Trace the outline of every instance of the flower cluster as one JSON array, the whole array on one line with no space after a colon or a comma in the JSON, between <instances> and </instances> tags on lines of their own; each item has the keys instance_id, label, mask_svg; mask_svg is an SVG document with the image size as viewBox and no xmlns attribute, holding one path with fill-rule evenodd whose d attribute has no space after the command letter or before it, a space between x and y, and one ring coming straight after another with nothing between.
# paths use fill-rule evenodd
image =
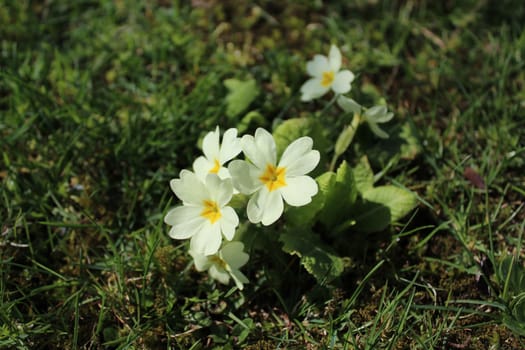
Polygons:
<instances>
[{"instance_id":1,"label":"flower cluster","mask_svg":"<svg viewBox=\"0 0 525 350\"><path fill-rule=\"evenodd\" d=\"M259 127L253 135L238 136L238 130L234 128L227 129L222 136L218 125L215 130L206 134L202 143L203 154L193 162L193 171L182 170L178 178L171 180L170 187L183 204L168 211L164 219L165 223L171 226L169 236L175 239L190 239L189 254L193 257L195 268L199 271L208 271L211 278L227 285L232 278L239 290L249 281L239 269L249 261L249 255L244 250L244 245L235 234L240 221L238 213L230 204L234 196L248 196L245 215L251 223L267 226L276 222L284 212L285 204L297 207L307 205L318 192L318 183L308 175L320 162L320 153L313 149L313 139L306 136L298 138L289 144L279 159L275 140L271 133ZM330 168L332 170L339 155L343 154L350 144L360 123L366 122L374 134L384 139L389 135L377 125L387 122L394 116L383 106L376 106L366 109L352 99L341 95L349 92L355 76L350 70L341 70L342 58L340 50L333 44L328 56L316 55L305 67L311 78L301 86L301 101L309 101L322 96L331 90L336 94L337 105L345 111L354 115L352 123L342 131L335 145L334 154ZM242 152L245 159L235 159Z\"/></svg>"},{"instance_id":2,"label":"flower cluster","mask_svg":"<svg viewBox=\"0 0 525 350\"><path fill-rule=\"evenodd\" d=\"M170 185L173 192L182 201L182 205L171 209L164 218L165 223L172 226L168 235L175 239L190 239L190 254L193 258L196 269L200 271L208 271L211 277L226 285L231 277L240 290L248 280L238 269L247 263L249 256L243 251L244 245L240 242L234 240L235 231L239 224L239 216L229 204L235 191L251 196L247 204L246 213L250 222L267 226L277 221L284 211L284 202L292 206L302 206L311 202L312 198L318 191L317 183L310 177L306 175L316 167L320 159L319 151L312 149L313 141L310 137L301 137L294 141L287 147L278 162L275 140L266 129L258 128L254 135L245 135L241 138L237 137L237 129L226 129L220 144L220 131L218 126L215 131L210 132L203 138L203 154L193 162L193 171L182 170L178 179L171 180ZM231 160L241 153L245 155L245 160Z\"/></svg>"}]
</instances>

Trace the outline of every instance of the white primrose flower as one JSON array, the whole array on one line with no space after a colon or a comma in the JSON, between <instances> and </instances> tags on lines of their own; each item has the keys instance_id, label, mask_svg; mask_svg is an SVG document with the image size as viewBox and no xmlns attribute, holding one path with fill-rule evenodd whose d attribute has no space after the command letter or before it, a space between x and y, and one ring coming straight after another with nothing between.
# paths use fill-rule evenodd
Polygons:
<instances>
[{"instance_id":1,"label":"white primrose flower","mask_svg":"<svg viewBox=\"0 0 525 350\"><path fill-rule=\"evenodd\" d=\"M224 245L216 254L207 256L191 250L188 253L193 257L195 266L198 271L204 271L208 270L209 276L223 284L228 284L231 278L233 279L238 289L242 290L244 284L249 282L245 275L239 271L239 268L246 264L249 259L249 255L243 251L244 246L242 242L235 241L226 243Z\"/></svg>"},{"instance_id":2,"label":"white primrose flower","mask_svg":"<svg viewBox=\"0 0 525 350\"><path fill-rule=\"evenodd\" d=\"M385 123L389 121L393 118L394 114L392 112L388 112L387 108L384 106L378 105L370 108L365 111L363 115L364 118L373 133L380 138L386 139L390 136L383 130L377 125L380 123Z\"/></svg>"},{"instance_id":3,"label":"white primrose flower","mask_svg":"<svg viewBox=\"0 0 525 350\"><path fill-rule=\"evenodd\" d=\"M389 137L389 135L377 125L381 123L385 123L389 121L393 118L394 114L388 111L386 107L381 105L377 105L370 108L366 109L360 105L352 99L344 96L339 96L337 103L344 111L353 113L358 115L367 122L372 132L377 136L385 139Z\"/></svg>"},{"instance_id":4,"label":"white primrose flower","mask_svg":"<svg viewBox=\"0 0 525 350\"><path fill-rule=\"evenodd\" d=\"M331 89L337 94L343 94L351 91L351 83L354 79L354 74L349 70L340 70L342 59L340 50L334 45L332 45L328 57L318 54L314 56L313 60L308 62L306 68L308 73L312 78L305 82L302 86L300 90L302 94L301 101L309 101L322 96Z\"/></svg>"},{"instance_id":5,"label":"white primrose flower","mask_svg":"<svg viewBox=\"0 0 525 350\"><path fill-rule=\"evenodd\" d=\"M231 177L226 167L222 166L227 162L237 156L241 151L241 145L240 138L237 137L237 129L231 128L225 131L222 140L222 144L220 144L220 131L218 125L215 131L211 131L204 137L202 145L204 156L201 156L196 159L193 164L193 169L198 178L203 182L209 173L213 173L218 175L222 179L230 178Z\"/></svg>"},{"instance_id":6,"label":"white primrose flower","mask_svg":"<svg viewBox=\"0 0 525 350\"><path fill-rule=\"evenodd\" d=\"M259 127L255 133L255 137L248 135L243 136L241 141L244 155L251 161L235 160L229 164L229 170L232 176L234 185L241 193L254 195L249 199L247 207L248 220L253 223L261 222L265 226L274 223L281 215L284 209L283 198L290 206L302 206L311 202L311 197L317 194L318 190L317 183L310 177L305 175L316 167L320 159L320 153L316 150L312 150L313 140L309 137L301 137L290 144L283 153L279 162L277 164L276 145L271 133Z\"/></svg>"},{"instance_id":7,"label":"white primrose flower","mask_svg":"<svg viewBox=\"0 0 525 350\"><path fill-rule=\"evenodd\" d=\"M171 188L178 198L182 200L183 205L172 209L167 213L164 219L165 223L172 226L169 232L169 236L175 239L186 239L191 238L190 249L198 253L206 255L215 254L219 249L223 236L228 240L232 239L239 222L238 216L232 208L227 205L232 198L233 188L231 179L221 179L215 174L208 174L204 183L192 172L187 170L181 170L180 179L174 179L170 181Z\"/></svg>"}]
</instances>

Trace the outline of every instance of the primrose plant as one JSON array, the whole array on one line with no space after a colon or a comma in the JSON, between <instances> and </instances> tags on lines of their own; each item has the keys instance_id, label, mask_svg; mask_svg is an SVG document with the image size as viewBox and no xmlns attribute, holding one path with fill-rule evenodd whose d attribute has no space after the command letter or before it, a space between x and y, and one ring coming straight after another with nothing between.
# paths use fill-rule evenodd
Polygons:
<instances>
[{"instance_id":1,"label":"primrose plant","mask_svg":"<svg viewBox=\"0 0 525 350\"><path fill-rule=\"evenodd\" d=\"M351 245L356 236L386 230L390 224L406 215L416 205L415 196L406 189L389 185L374 186L375 177L367 158L363 156L352 168L344 159L335 170L339 158L346 155L360 124L366 123L377 138L384 139L390 136L377 124L389 122L394 115L383 105L366 108L344 94L350 92L355 76L350 70L342 69L342 55L338 48L332 45L328 56L317 55L305 65L309 78L301 88L301 101L305 102L320 98L331 90L336 96L323 108L323 114L336 102L344 115L353 115L351 123L334 131L332 123L320 117L291 118L281 123L271 132L258 126L253 135L238 136L240 129L246 129L246 120L251 121L258 112L250 111L238 123L238 128L225 129L222 139L219 127L205 135L202 144L203 155L194 160L193 171L182 170L178 178L170 181L171 189L183 204L168 211L163 221L170 226L169 236L178 240L189 239L189 252L198 271L208 271L211 278L226 285L232 280L241 291L249 279L239 270L250 260L242 240L245 234L235 234L249 223L268 233L274 243L286 253L298 256L303 267L321 283L328 282L342 274L346 267ZM242 82L230 79L225 83L231 91L226 99L229 118L248 108L256 94L254 81ZM331 154L332 163L323 161ZM314 178L308 174L315 172L318 176ZM332 147L330 139L337 139ZM268 251L275 247L262 247Z\"/></svg>"},{"instance_id":2,"label":"primrose plant","mask_svg":"<svg viewBox=\"0 0 525 350\"><path fill-rule=\"evenodd\" d=\"M194 259L197 270L201 271L208 270L211 277L223 283L228 283L231 276L239 289L243 289L243 283L247 283L247 279L238 269L248 261L248 255L243 252L243 244L239 242L222 242L223 237L228 241L232 240L239 221L237 214L228 204L232 198L234 188L244 194L251 195L246 210L249 221L267 226L272 224L280 218L284 210L283 201L293 206L302 206L311 202L312 198L318 191L318 186L315 180L306 175L316 167L320 158L319 152L312 149L313 141L309 136L301 137L289 145L278 163L275 142L272 135L264 129L258 128L254 135L245 135L240 139L236 137L237 131L229 128L225 133L222 145L219 145L219 128L205 136L203 143L204 157L199 157L194 163L195 173L182 169L179 179L170 180L171 189L182 202L182 206L170 210L165 217L164 222L172 226L169 232L170 237L177 239L190 239L190 254ZM249 160L235 160L230 163L227 169L222 167L225 163L242 151Z\"/></svg>"}]
</instances>

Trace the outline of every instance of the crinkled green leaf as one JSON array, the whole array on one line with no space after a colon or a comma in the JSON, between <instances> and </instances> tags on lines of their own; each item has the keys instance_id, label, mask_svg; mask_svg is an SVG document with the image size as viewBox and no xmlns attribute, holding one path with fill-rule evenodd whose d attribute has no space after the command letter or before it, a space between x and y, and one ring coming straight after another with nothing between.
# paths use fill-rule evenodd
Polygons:
<instances>
[{"instance_id":1,"label":"crinkled green leaf","mask_svg":"<svg viewBox=\"0 0 525 350\"><path fill-rule=\"evenodd\" d=\"M374 180L374 175L370 165L366 156L363 156L360 160L358 164L353 168L353 173L357 191L361 194L370 189L373 188Z\"/></svg>"},{"instance_id":2,"label":"crinkled green leaf","mask_svg":"<svg viewBox=\"0 0 525 350\"><path fill-rule=\"evenodd\" d=\"M316 181L319 187L319 192L322 192L324 195L325 198L332 189L335 183L336 179L336 173L329 171L324 173L316 178Z\"/></svg>"},{"instance_id":3,"label":"crinkled green leaf","mask_svg":"<svg viewBox=\"0 0 525 350\"><path fill-rule=\"evenodd\" d=\"M417 131L413 123L408 122L403 124L401 131L399 135L404 142L401 146L401 158L406 159L414 159L421 151L421 146L419 140L417 136Z\"/></svg>"},{"instance_id":4,"label":"crinkled green leaf","mask_svg":"<svg viewBox=\"0 0 525 350\"><path fill-rule=\"evenodd\" d=\"M321 163L322 163L327 149L330 143L324 133L322 124L318 120L311 118L293 118L285 121L276 127L273 133L276 145L278 155L282 154L288 145L297 139L304 136L310 136L313 140L313 149L318 150L321 154Z\"/></svg>"},{"instance_id":5,"label":"crinkled green leaf","mask_svg":"<svg viewBox=\"0 0 525 350\"><path fill-rule=\"evenodd\" d=\"M410 191L400 188L392 186L379 186L381 187L370 188L362 193L363 200L355 205L352 209L355 216L356 223L354 227L356 231L367 233L382 231L392 223L400 219L406 215L415 207L417 203L415 195Z\"/></svg>"},{"instance_id":6,"label":"crinkled green leaf","mask_svg":"<svg viewBox=\"0 0 525 350\"><path fill-rule=\"evenodd\" d=\"M237 125L237 129L239 133L239 134L243 134L245 132L249 129L251 125L262 126L264 126L267 122L263 115L262 115L257 111L250 111L245 115Z\"/></svg>"},{"instance_id":7,"label":"crinkled green leaf","mask_svg":"<svg viewBox=\"0 0 525 350\"><path fill-rule=\"evenodd\" d=\"M326 191L324 205L320 213L319 218L321 222L329 228L332 228L348 219L351 211L351 208L355 201L357 196L357 191L352 170L344 160L339 167L336 173L327 173L333 175L326 175L328 178L321 179L326 182L324 191Z\"/></svg>"},{"instance_id":8,"label":"crinkled green leaf","mask_svg":"<svg viewBox=\"0 0 525 350\"><path fill-rule=\"evenodd\" d=\"M322 243L318 235L311 231L306 229L302 229L284 233L280 236L280 240L283 244L283 250L288 253L299 257L302 264L308 272L316 278L318 282L328 282L341 275L344 270L344 259L338 256L327 246Z\"/></svg>"},{"instance_id":9,"label":"crinkled green leaf","mask_svg":"<svg viewBox=\"0 0 525 350\"><path fill-rule=\"evenodd\" d=\"M299 227L307 226L310 227L317 214L324 206L326 198L332 189L336 181L336 173L332 172L326 172L315 179L318 185L319 189L318 193L313 198L311 203L305 206L299 207L288 207L286 214L287 221L294 226Z\"/></svg>"},{"instance_id":10,"label":"crinkled green leaf","mask_svg":"<svg viewBox=\"0 0 525 350\"><path fill-rule=\"evenodd\" d=\"M406 215L416 206L417 202L416 196L412 192L405 189L389 185L372 188L366 191L362 195L365 201L381 204L389 209L391 222L394 222L402 218Z\"/></svg>"},{"instance_id":11,"label":"crinkled green leaf","mask_svg":"<svg viewBox=\"0 0 525 350\"><path fill-rule=\"evenodd\" d=\"M253 100L257 97L259 90L256 81L253 79L243 81L236 79L224 79L224 84L229 91L226 97L226 101L227 105L226 113L228 117L234 117L246 110Z\"/></svg>"}]
</instances>

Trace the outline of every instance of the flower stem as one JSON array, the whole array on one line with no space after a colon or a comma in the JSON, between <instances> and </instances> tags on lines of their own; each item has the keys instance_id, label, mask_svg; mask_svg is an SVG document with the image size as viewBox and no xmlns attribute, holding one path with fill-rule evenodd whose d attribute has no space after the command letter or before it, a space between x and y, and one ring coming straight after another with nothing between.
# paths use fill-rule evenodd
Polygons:
<instances>
[{"instance_id":1,"label":"flower stem","mask_svg":"<svg viewBox=\"0 0 525 350\"><path fill-rule=\"evenodd\" d=\"M336 102L338 97L339 97L339 94L335 94L334 96L322 110L319 114L319 117L323 116L330 107Z\"/></svg>"}]
</instances>

